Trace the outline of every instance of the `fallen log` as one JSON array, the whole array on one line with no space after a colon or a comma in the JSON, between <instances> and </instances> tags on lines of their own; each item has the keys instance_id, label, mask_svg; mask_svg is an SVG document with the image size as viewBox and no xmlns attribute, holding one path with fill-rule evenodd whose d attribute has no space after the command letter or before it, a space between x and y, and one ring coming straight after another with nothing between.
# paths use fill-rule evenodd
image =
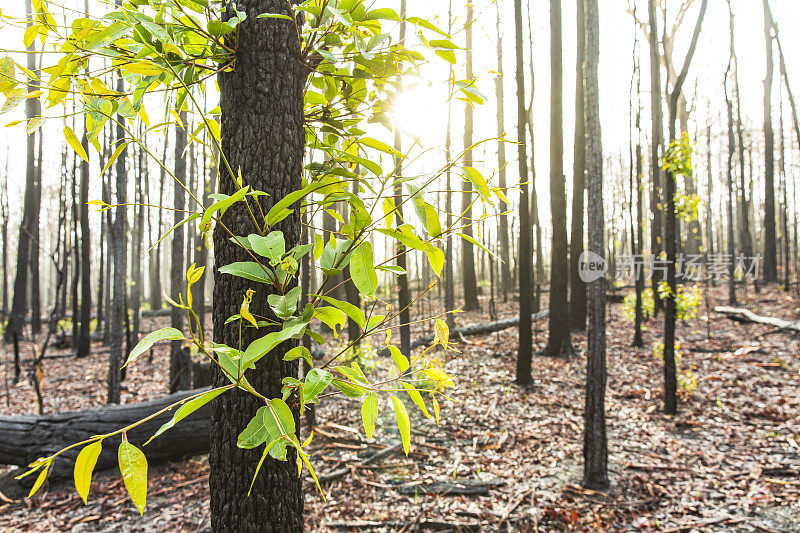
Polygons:
<instances>
[{"instance_id":1,"label":"fallen log","mask_svg":"<svg viewBox=\"0 0 800 533\"><path fill-rule=\"evenodd\" d=\"M800 322L796 321L790 321L775 317L764 316L758 315L745 308L723 307L714 307L715 312L728 316L730 319L742 322L752 323L756 323L774 326L780 330L788 330L800 332Z\"/></svg>"},{"instance_id":2,"label":"fallen log","mask_svg":"<svg viewBox=\"0 0 800 533\"><path fill-rule=\"evenodd\" d=\"M48 456L70 445L97 435L111 432L151 415L173 403L199 391L184 391L155 400L118 406L107 406L96 409L41 416L0 416L0 464L26 466L40 457ZM207 452L209 447L210 406L207 404L148 444L144 449L148 462L155 463L167 461ZM172 417L174 410L169 410L126 432L128 440L138 446L143 445L160 427ZM81 447L69 450L55 459L51 468L51 479L68 478L73 475L74 463ZM104 440L102 452L98 459L96 470L108 469L117 466L117 450L122 437L118 435ZM26 480L31 480L36 476L29 476Z\"/></svg>"},{"instance_id":3,"label":"fallen log","mask_svg":"<svg viewBox=\"0 0 800 533\"><path fill-rule=\"evenodd\" d=\"M419 494L436 495L484 495L488 494L490 489L507 485L504 481L486 482L479 480L459 480L457 481L437 481L425 484L410 484L397 487L397 492L404 495L415 495Z\"/></svg>"},{"instance_id":4,"label":"fallen log","mask_svg":"<svg viewBox=\"0 0 800 533\"><path fill-rule=\"evenodd\" d=\"M450 340L457 341L463 337L487 334L504 330L519 325L519 316L512 317L488 323L471 325L459 328L451 329L449 336ZM411 350L424 346L432 345L435 340L434 335L416 338L411 344ZM548 310L544 310L531 315L532 322L546 318L550 315ZM379 356L389 356L390 353L387 347L379 352Z\"/></svg>"}]
</instances>

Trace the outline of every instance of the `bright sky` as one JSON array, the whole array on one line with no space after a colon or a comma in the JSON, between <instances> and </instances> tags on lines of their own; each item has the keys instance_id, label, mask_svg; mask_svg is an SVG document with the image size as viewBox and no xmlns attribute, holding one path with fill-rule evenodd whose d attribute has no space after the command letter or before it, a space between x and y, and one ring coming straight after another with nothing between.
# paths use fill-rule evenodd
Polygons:
<instances>
[{"instance_id":1,"label":"bright sky","mask_svg":"<svg viewBox=\"0 0 800 533\"><path fill-rule=\"evenodd\" d=\"M600 0L600 98L604 153L607 158L624 154L623 161L627 161L629 107L628 103L635 29L632 18L627 11L629 0ZM722 79L728 55L728 23L727 4L722 0L710 0L697 51L685 86L692 108L690 134L694 134L696 122L704 127L709 116L717 122L724 109ZM758 129L763 121L761 104L765 67L762 5L760 0L734 0L744 122ZM536 169L540 208L548 214L549 136L549 0L531 0L536 85L534 105ZM431 88L417 87L401 104L402 128L431 146L443 145L447 106L444 101L448 66L441 60L423 68L423 74ZM492 71L497 69L495 42L495 3L490 0L477 0L474 5L477 21L474 27L474 63L479 87L488 98L485 105L476 107L475 140L494 137L496 128L496 106ZM564 126L564 170L569 184L572 171L572 133L574 120L575 46L575 2L564 0L563 5ZM800 3L795 0L770 0L780 30L792 87L800 92L800 34L792 31L792 22L800 19ZM503 39L506 130L513 141L516 119L514 70L513 5L510 0L500 0ZM25 165L24 130L19 126L0 130L0 141L9 149L9 195L12 207L21 204ZM56 189L60 172L61 122L54 121L45 126L45 188ZM408 13L433 20L442 28L447 28L447 0L408 0ZM642 71L643 129L649 132L649 68L647 43L639 31ZM678 35L675 55L677 64L684 58L701 0L695 0ZM463 104L454 101L452 127L454 152L461 148L463 128ZM475 160L485 159L482 169L489 175L496 169L496 143L487 143L475 153ZM5 27L0 36L0 47L21 48L21 33ZM5 15L22 15L24 3L18 0L0 0L0 7ZM429 171L441 164L441 157L433 151L420 160L419 172ZM509 184L516 182L515 146L507 145ZM463 2L455 1L456 28L463 28L466 10ZM776 60L774 92L775 122L777 128L779 73ZM1 118L2 125L23 117L22 106ZM646 0L635 0L639 17L646 17ZM399 0L376 0L375 5L389 5L399 9ZM456 74L457 78L464 78L462 52ZM463 45L464 31L454 31L454 40ZM4 167L5 149L0 148L0 168ZM672 11L678 7L678 0L667 0ZM24 65L24 58L18 54L16 60Z\"/></svg>"}]
</instances>

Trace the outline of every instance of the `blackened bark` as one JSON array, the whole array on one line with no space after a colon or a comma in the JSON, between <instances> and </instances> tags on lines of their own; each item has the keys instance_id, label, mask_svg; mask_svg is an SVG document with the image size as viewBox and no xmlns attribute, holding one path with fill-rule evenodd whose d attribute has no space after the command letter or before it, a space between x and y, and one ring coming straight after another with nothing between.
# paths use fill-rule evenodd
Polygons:
<instances>
[{"instance_id":1,"label":"blackened bark","mask_svg":"<svg viewBox=\"0 0 800 533\"><path fill-rule=\"evenodd\" d=\"M35 336L41 332L41 298L40 291L41 287L40 276L40 218L42 187L43 138L43 129L39 129L36 134L37 140L37 153L36 176L29 230L30 234L30 248L29 265L31 277L31 333ZM36 98L37 115L41 114L41 102Z\"/></svg>"},{"instance_id":2,"label":"blackened bark","mask_svg":"<svg viewBox=\"0 0 800 533\"><path fill-rule=\"evenodd\" d=\"M127 249L126 237L127 223L127 210L125 206L127 202L127 147L122 150L115 162L116 184L116 201L118 205L115 209L116 215L111 233L114 262L112 307L111 312L108 387L107 403L120 403L122 374L120 369L123 359L123 339L127 317L126 301ZM116 120L116 142L121 143L126 136L124 125L124 117L117 115ZM120 93L124 91L124 83L121 73L118 73L116 88Z\"/></svg>"},{"instance_id":3,"label":"blackened bark","mask_svg":"<svg viewBox=\"0 0 800 533\"><path fill-rule=\"evenodd\" d=\"M464 291L464 309L468 311L481 309L478 299L477 279L475 266L474 247L469 241L463 238L461 242L462 252L462 272ZM473 236L472 199L472 183L466 179L462 183L462 204L461 208L464 218L464 235ZM474 80L472 51L473 7L472 2L467 2L466 35L466 79L469 83ZM464 147L466 151L464 155L464 166L473 166L473 157L471 147L473 143L473 106L468 101L465 105L465 116Z\"/></svg>"},{"instance_id":4,"label":"blackened bark","mask_svg":"<svg viewBox=\"0 0 800 533\"><path fill-rule=\"evenodd\" d=\"M495 90L497 105L497 129L498 139L506 136L504 120L505 113L504 108L504 93L503 88L504 78L502 46L502 39L500 29L500 4L499 1L496 5L496 19L497 39L496 48L498 69L495 81ZM508 218L506 214L501 214L498 227L501 265L500 270L500 289L502 293L504 302L508 302L508 293L511 289L511 281ZM507 184L507 178L505 140L498 140L499 187L505 191ZM501 208L504 212L511 206L502 206Z\"/></svg>"},{"instance_id":5,"label":"blackened bark","mask_svg":"<svg viewBox=\"0 0 800 533\"><path fill-rule=\"evenodd\" d=\"M80 310L80 328L77 340L76 354L79 358L90 354L90 329L92 298L91 291L91 237L89 223L88 194L90 174L89 162L81 159L81 178L79 192L79 209L81 240L80 250L81 258L81 287ZM87 134L84 127L81 143L85 152L89 154L89 144Z\"/></svg>"},{"instance_id":6,"label":"blackened bark","mask_svg":"<svg viewBox=\"0 0 800 533\"><path fill-rule=\"evenodd\" d=\"M151 264L151 308L154 310L159 310L163 307L162 298L161 261L161 244L155 247L153 258L155 258ZM167 129L165 132L163 153L162 160L162 165L160 165L158 206L163 206L163 201L166 184L166 169L168 148L169 133ZM158 209L158 215L156 227L156 239L160 238L163 222L163 217L164 209Z\"/></svg>"},{"instance_id":7,"label":"blackened bark","mask_svg":"<svg viewBox=\"0 0 800 533\"><path fill-rule=\"evenodd\" d=\"M648 0L648 16L650 33L649 44L650 49L651 109L651 152L650 156L651 184L651 196L650 200L651 216L651 236L650 254L657 257L663 249L662 235L663 223L662 173L660 161L663 135L662 113L660 56L658 48L658 30L655 9L655 0ZM658 291L658 285L662 278L654 273L651 279L651 284L656 314L664 307Z\"/></svg>"},{"instance_id":8,"label":"blackened bark","mask_svg":"<svg viewBox=\"0 0 800 533\"><path fill-rule=\"evenodd\" d=\"M729 278L728 281L728 303L732 306L736 305L735 281L733 276L735 264L734 258L734 229L733 206L733 161L735 149L734 132L733 105L732 101L728 93L728 79L731 66L731 62L729 61L724 80L724 90L728 124L728 151L726 176L727 198L727 252L731 258L728 269Z\"/></svg>"},{"instance_id":9,"label":"blackened bark","mask_svg":"<svg viewBox=\"0 0 800 533\"><path fill-rule=\"evenodd\" d=\"M774 134L772 122L771 98L774 66L773 57L773 43L771 19L769 12L768 0L763 0L764 12L764 29L766 52L766 75L764 81L764 94L763 103L764 121L763 125L764 141L764 188L764 276L766 282L774 282L778 280L775 216L774 167Z\"/></svg>"},{"instance_id":10,"label":"blackened bark","mask_svg":"<svg viewBox=\"0 0 800 533\"><path fill-rule=\"evenodd\" d=\"M445 247L444 284L444 306L447 313L446 322L451 330L455 328L455 321L452 313L455 309L455 290L453 246L453 237L448 233L446 237ZM450 100L448 98L447 109L447 121L445 143L445 155L447 166L446 176L445 195L446 228L450 228L453 222L452 207L451 170L450 164L452 156L451 151L452 138L451 133L451 114L452 110ZM452 13L452 0L450 0L448 10L448 33L452 33L453 18ZM453 81L453 68L450 64L449 71L449 80Z\"/></svg>"},{"instance_id":11,"label":"blackened bark","mask_svg":"<svg viewBox=\"0 0 800 533\"><path fill-rule=\"evenodd\" d=\"M135 204L134 209L134 224L131 254L132 258L131 273L133 284L130 291L132 316L131 341L134 344L138 343L140 330L141 314L141 303L143 282L142 267L142 248L144 235L145 217L144 205L145 201L143 189L146 179L147 170L144 150L139 148L137 162L137 176L134 193Z\"/></svg>"},{"instance_id":12,"label":"blackened bark","mask_svg":"<svg viewBox=\"0 0 800 533\"><path fill-rule=\"evenodd\" d=\"M586 132L584 94L584 79L582 69L584 63L585 47L585 39L584 0L577 0L577 47L576 70L575 114L572 211L569 265L570 279L570 325L573 330L581 331L585 329L587 312L586 291L586 286L579 276L579 260L584 247L584 193L586 186L585 174L586 168Z\"/></svg>"},{"instance_id":13,"label":"blackened bark","mask_svg":"<svg viewBox=\"0 0 800 533\"><path fill-rule=\"evenodd\" d=\"M176 123L175 132L175 156L173 200L174 204L174 224L178 224L186 216L183 212L185 207L186 167L185 151L188 137L186 119L186 111L181 111L180 116L180 123ZM191 388L191 361L189 353L182 346L182 341L170 341L170 368L169 389L170 393ZM184 256L186 250L184 224L174 229L172 235L171 258L171 296L174 300L186 287L186 274ZM185 316L184 311L176 307L171 307L171 326L182 331Z\"/></svg>"},{"instance_id":14,"label":"blackened bark","mask_svg":"<svg viewBox=\"0 0 800 533\"><path fill-rule=\"evenodd\" d=\"M222 118L222 149L232 169L240 169L246 186L269 192L270 197L257 197L265 214L275 201L300 188L305 136L303 125L303 91L305 76L300 60L300 49L295 24L287 20L257 17L261 13L288 13L288 4L282 0L247 0L237 3L237 9L247 12L247 19L239 24L235 69L219 74ZM266 458L248 497L248 487L262 450L247 450L236 447L236 439L263 402L253 395L234 390L216 399L212 408L210 463L211 521L213 531L293 532L303 530L302 478L298 477L294 451L290 450L286 463ZM250 306L253 313L270 316L267 300L269 289L264 285L220 273L216 267L247 259L245 251L229 240L230 235L218 224L214 231L215 277L213 318L215 342L238 346L238 324L224 324L230 316L237 313L247 288L256 291ZM297 343L287 342L277 347L248 374L248 381L267 398L280 397L283 376L297 377L297 362L283 362L283 353ZM238 236L256 231L243 205L239 203L231 207L221 219ZM298 206L293 206L293 213L275 227L283 232L287 249L299 243L301 226ZM246 328L241 335L243 347L266 333L263 329ZM220 180L220 193L232 194L235 188L232 177L226 174ZM214 384L221 385L229 380L215 368Z\"/></svg>"},{"instance_id":15,"label":"blackened bark","mask_svg":"<svg viewBox=\"0 0 800 533\"><path fill-rule=\"evenodd\" d=\"M588 284L588 333L587 372L584 423L584 486L594 489L605 489L609 484L607 470L608 457L605 412L606 362L606 280L604 276ZM603 162L599 108L598 64L599 58L599 18L597 0L586 0L586 54L583 72L585 79L585 102L587 137L588 240L589 250L604 257Z\"/></svg>"},{"instance_id":16,"label":"blackened bark","mask_svg":"<svg viewBox=\"0 0 800 533\"><path fill-rule=\"evenodd\" d=\"M544 351L545 355L569 357L575 354L571 343L569 307L567 296L568 289L569 269L567 257L566 202L565 180L563 172L563 78L562 58L561 0L550 0L550 20L551 40L550 47L551 69L550 154L550 195L552 230L550 291L549 296L549 334L548 343Z\"/></svg>"},{"instance_id":17,"label":"blackened bark","mask_svg":"<svg viewBox=\"0 0 800 533\"><path fill-rule=\"evenodd\" d=\"M520 298L519 343L516 370L516 382L523 386L532 382L531 365L533 348L532 339L532 322L526 319L531 315L533 295L532 276L532 229L530 221L528 189L529 171L527 162L526 137L527 113L525 106L523 33L522 16L522 0L516 0L514 5L516 64L518 161L520 179L519 230L519 280Z\"/></svg>"},{"instance_id":18,"label":"blackened bark","mask_svg":"<svg viewBox=\"0 0 800 533\"><path fill-rule=\"evenodd\" d=\"M664 409L667 414L677 414L677 376L675 356L675 336L676 302L675 296L677 292L676 273L677 246L680 240L675 207L676 183L676 175L670 171L665 171L665 194L667 202L664 237L665 242L667 266L667 281L669 288L669 296L665 298L664 351L665 402ZM678 102L682 87L688 72L696 47L707 6L709 0L703 0L691 42L681 70L669 98L669 136L670 140L676 140L676 129Z\"/></svg>"},{"instance_id":19,"label":"blackened bark","mask_svg":"<svg viewBox=\"0 0 800 533\"><path fill-rule=\"evenodd\" d=\"M2 222L0 222L0 238L2 241L2 251L0 251L2 258L2 306L0 309L0 318L5 319L8 315L8 271L7 267L8 263L8 225L9 213L7 183L8 183L8 173L9 151L7 146L4 173L0 182L0 218L2 218Z\"/></svg>"},{"instance_id":20,"label":"blackened bark","mask_svg":"<svg viewBox=\"0 0 800 533\"><path fill-rule=\"evenodd\" d=\"M5 342L12 342L17 345L22 335L27 314L28 266L32 217L37 176L36 161L36 139L41 133L41 129L27 136L27 149L26 182L22 220L20 224L17 251L17 260L11 310L5 334ZM27 98L25 105L26 118L29 120L42 113L39 98ZM34 71L36 67L35 54L35 42L28 47L27 62L28 69ZM28 19L32 25L34 16L30 0L26 0L26 11ZM29 85L29 93L33 92L38 89L38 80L32 80Z\"/></svg>"},{"instance_id":21,"label":"blackened bark","mask_svg":"<svg viewBox=\"0 0 800 533\"><path fill-rule=\"evenodd\" d=\"M409 279L410 275L408 261L408 249L399 241L395 241L396 265L403 269L406 273L397 277L400 347L401 351L405 357L411 359L410 316L411 295L409 285ZM393 188L394 202L396 207L395 220L398 227L403 224L403 200L402 157L395 157L396 177ZM405 21L406 5L406 0L401 0L400 5L401 12L400 37L400 42L404 44L406 36L406 25ZM395 127L394 138L394 147L400 154L402 151L402 142L400 129Z\"/></svg>"}]
</instances>

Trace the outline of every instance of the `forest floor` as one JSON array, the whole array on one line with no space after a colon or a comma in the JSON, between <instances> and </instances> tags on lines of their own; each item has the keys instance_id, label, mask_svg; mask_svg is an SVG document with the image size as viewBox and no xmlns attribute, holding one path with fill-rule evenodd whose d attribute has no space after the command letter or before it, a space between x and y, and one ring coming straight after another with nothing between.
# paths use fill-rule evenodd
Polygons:
<instances>
[{"instance_id":1,"label":"forest floor","mask_svg":"<svg viewBox=\"0 0 800 533\"><path fill-rule=\"evenodd\" d=\"M321 406L311 454L319 475L349 465L349 473L323 484L326 502L309 482L305 496L308 531L383 530L660 531L800 531L800 341L796 335L767 326L737 323L712 311L714 305L726 305L726 289L718 286L698 310L698 317L679 326L682 370L691 370L697 383L694 392L682 390L677 417L662 414L662 363L652 352L661 335L660 318L648 322L644 349L631 349L632 324L622 317L622 305L609 303L607 412L611 487L607 493L580 489L585 356L567 360L536 356L533 361L534 384L524 390L513 383L517 342L517 328L482 337L470 337L453 352L438 353L445 369L456 377L455 403L443 406L441 427L427 421L411 404L413 433L410 458L397 453L366 465L362 459L398 440L390 407L384 405L373 442L363 437L358 401L338 399ZM96 475L87 507L69 483L49 487L31 500L0 504L0 529L71 531L208 531L208 462L205 456L150 468L148 506L143 519L138 516L116 471ZM100 352L86 359L47 359L44 386L47 412L75 410L103 404L106 357ZM776 287L753 294L749 286L740 303L757 313L791 319L800 317L799 298ZM148 399L164 393L166 381L144 360L130 369L124 402ZM29 384L25 381L0 398L1 414L33 414L36 404ZM458 314L459 325L490 321L487 313ZM535 341L540 350L546 342L546 321L535 323ZM513 303L498 306L499 317L514 315ZM572 337L579 353L586 349L585 335ZM390 361L378 359L376 373L388 372ZM167 357L164 348L156 351L156 362ZM4 352L2 360L6 369L11 356ZM151 320L143 328L157 327Z\"/></svg>"}]
</instances>

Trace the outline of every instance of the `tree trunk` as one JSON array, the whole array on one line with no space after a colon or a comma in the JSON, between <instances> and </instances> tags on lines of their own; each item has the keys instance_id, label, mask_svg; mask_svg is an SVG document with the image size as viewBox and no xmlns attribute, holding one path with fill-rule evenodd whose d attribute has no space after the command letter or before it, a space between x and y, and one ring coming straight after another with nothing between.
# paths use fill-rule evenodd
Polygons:
<instances>
[{"instance_id":1,"label":"tree trunk","mask_svg":"<svg viewBox=\"0 0 800 533\"><path fill-rule=\"evenodd\" d=\"M584 442L584 486L593 489L605 489L609 484L607 470L608 457L605 412L606 362L606 277L601 277L588 284L588 339ZM586 54L584 66L587 143L588 232L589 250L600 256L604 255L603 163L599 107L598 63L599 59L599 17L597 0L586 0Z\"/></svg>"},{"instance_id":2,"label":"tree trunk","mask_svg":"<svg viewBox=\"0 0 800 533\"><path fill-rule=\"evenodd\" d=\"M132 278L133 284L130 292L133 323L131 332L133 345L138 344L140 329L142 288L144 284L142 272L142 249L144 236L145 212L144 204L146 203L143 190L147 172L144 150L138 149L137 176L134 195L135 201L134 212L135 216L132 246Z\"/></svg>"},{"instance_id":3,"label":"tree trunk","mask_svg":"<svg viewBox=\"0 0 800 533\"><path fill-rule=\"evenodd\" d=\"M503 88L504 78L502 46L502 38L500 30L500 4L496 3L496 18L497 40L496 48L498 69L495 81L495 91L497 103L497 130L498 138L506 136L504 121L504 95ZM500 288L504 302L508 302L508 294L511 289L511 282L508 217L504 214L500 214L498 227L501 265L500 270ZM499 187L505 192L507 185L506 156L506 143L504 139L498 141ZM501 206L502 210L510 209L510 206Z\"/></svg>"},{"instance_id":4,"label":"tree trunk","mask_svg":"<svg viewBox=\"0 0 800 533\"><path fill-rule=\"evenodd\" d=\"M650 201L651 213L651 239L650 254L656 258L663 249L662 235L663 223L662 174L660 159L661 155L663 130L662 117L660 54L658 50L658 30L655 9L655 0L648 0L648 16L651 39L649 39L651 84L650 88L651 98L651 155L650 159L651 181L651 197ZM659 294L658 285L663 278L653 272L651 283L656 315L664 306Z\"/></svg>"},{"instance_id":5,"label":"tree trunk","mask_svg":"<svg viewBox=\"0 0 800 533\"><path fill-rule=\"evenodd\" d=\"M728 93L728 80L731 63L729 60L728 68L725 73L724 84L724 90L728 123L728 152L726 178L727 196L727 252L730 257L728 272L728 301L731 306L736 305L735 281L733 276L735 263L734 258L734 229L733 206L733 159L735 150L734 131L733 105ZM732 37L730 42L733 43Z\"/></svg>"},{"instance_id":6,"label":"tree trunk","mask_svg":"<svg viewBox=\"0 0 800 533\"><path fill-rule=\"evenodd\" d=\"M5 333L5 342L12 342L17 345L22 336L27 312L28 269L31 244L31 227L33 223L34 196L37 188L36 149L36 139L41 133L41 129L27 136L27 152L26 181L23 214L19 229L19 236L17 250L17 261L11 310ZM39 98L27 98L25 105L26 118L29 120L36 116L41 114L41 107ZM36 70L35 42L31 44L27 49L27 68L32 71ZM30 0L26 0L26 7L27 19L32 23L34 16ZM37 80L31 80L28 89L29 94L37 90L39 84Z\"/></svg>"},{"instance_id":7,"label":"tree trunk","mask_svg":"<svg viewBox=\"0 0 800 533\"><path fill-rule=\"evenodd\" d=\"M31 332L34 337L41 332L41 300L40 261L41 250L40 235L40 215L42 190L43 138L43 129L39 129L36 134L37 140L37 152L36 177L33 197L32 212L29 228L30 234L30 250L29 265L31 276ZM37 115L41 114L41 103L36 97Z\"/></svg>"},{"instance_id":8,"label":"tree trunk","mask_svg":"<svg viewBox=\"0 0 800 533\"><path fill-rule=\"evenodd\" d=\"M122 150L115 163L116 181L116 201L118 205L115 209L116 215L112 231L112 243L114 259L113 294L110 327L109 371L108 380L108 403L120 403L122 374L120 369L124 359L123 340L127 312L126 303L127 249L126 237L127 225L127 210L125 206L127 202L127 147ZM121 143L126 136L123 116L117 114L116 142ZM124 92L124 83L121 73L117 74L117 92Z\"/></svg>"},{"instance_id":9,"label":"tree trunk","mask_svg":"<svg viewBox=\"0 0 800 533\"><path fill-rule=\"evenodd\" d=\"M463 283L464 289L464 310L469 311L480 310L478 298L477 279L475 266L474 247L468 240L461 239ZM464 223L463 233L469 236L473 236L473 227L474 221L472 215L472 183L465 178L462 182L462 210ZM469 167L473 166L473 156L471 147L473 143L473 107L471 103L465 103L464 134L464 166ZM472 44L473 18L473 3L467 2L467 18L465 23L466 43L466 80L471 83L474 79L473 70Z\"/></svg>"},{"instance_id":10,"label":"tree trunk","mask_svg":"<svg viewBox=\"0 0 800 533\"><path fill-rule=\"evenodd\" d=\"M766 47L766 75L764 81L764 94L763 103L764 121L763 125L764 139L764 188L764 276L766 282L774 282L778 281L777 266L776 231L774 188L774 135L772 121L771 98L773 79L772 26L770 20L768 0L763 0L764 12L764 31Z\"/></svg>"},{"instance_id":11,"label":"tree trunk","mask_svg":"<svg viewBox=\"0 0 800 533\"><path fill-rule=\"evenodd\" d=\"M81 160L81 176L78 205L80 221L81 238L80 242L81 284L80 328L77 340L76 354L79 358L90 354L90 330L92 299L91 290L91 248L92 244L89 223L89 210L88 206L90 170L88 161ZM84 126L81 144L85 152L89 154L89 145L87 133ZM88 14L88 0L85 0L85 10Z\"/></svg>"},{"instance_id":12,"label":"tree trunk","mask_svg":"<svg viewBox=\"0 0 800 533\"><path fill-rule=\"evenodd\" d=\"M186 111L180 111L180 123L176 123L175 132L175 157L173 199L175 212L173 221L176 226L186 215L182 212L185 208L186 166L185 151L187 143L187 134ZM182 347L183 341L170 341L170 360L169 389L170 393L191 388L191 361L189 352ZM173 300L186 289L186 275L184 255L186 248L184 225L174 227L172 235L171 258L171 282L170 291ZM171 326L182 331L185 314L182 310L176 307L171 307Z\"/></svg>"},{"instance_id":13,"label":"tree trunk","mask_svg":"<svg viewBox=\"0 0 800 533\"><path fill-rule=\"evenodd\" d=\"M448 232L445 238L445 253L446 257L444 269L444 303L446 314L446 321L450 329L455 328L455 321L452 313L455 309L455 292L453 238ZM445 155L447 167L446 175L445 196L446 227L450 228L453 223L452 209L451 162L451 113L452 109L450 99L448 99L447 108L447 121L445 143ZM452 33L452 0L450 0L448 11L448 33ZM452 64L449 68L448 84L454 82Z\"/></svg>"},{"instance_id":14,"label":"tree trunk","mask_svg":"<svg viewBox=\"0 0 800 533\"><path fill-rule=\"evenodd\" d=\"M709 122L706 129L707 145L707 166L706 173L707 179L705 208L705 218L707 246L704 252L706 267L706 277L708 277L708 256L714 256L714 242L711 199L713 198L712 154L711 131L711 126ZM714 278L710 279L712 286L716 286L716 282Z\"/></svg>"},{"instance_id":15,"label":"tree trunk","mask_svg":"<svg viewBox=\"0 0 800 533\"><path fill-rule=\"evenodd\" d=\"M156 245L153 256L154 259L151 265L151 308L154 310L160 310L163 306L162 300L161 261L161 250L162 244ZM164 199L164 194L166 187L166 171L168 148L168 136L169 130L165 128L164 145L162 163L160 167L158 205L163 207ZM162 225L162 220L164 209L159 208L155 236L156 240L161 237Z\"/></svg>"},{"instance_id":16,"label":"tree trunk","mask_svg":"<svg viewBox=\"0 0 800 533\"><path fill-rule=\"evenodd\" d=\"M515 9L515 38L516 60L518 160L520 180L519 233L519 287L520 291L519 314L519 343L516 370L516 383L525 386L532 382L531 367L533 349L532 336L532 323L522 319L531 315L533 295L532 274L532 229L530 221L528 189L529 171L527 162L526 135L526 125L528 117L525 106L523 33L522 16L522 0L516 0L514 5Z\"/></svg>"},{"instance_id":17,"label":"tree trunk","mask_svg":"<svg viewBox=\"0 0 800 533\"><path fill-rule=\"evenodd\" d=\"M586 299L586 286L579 276L579 260L584 247L584 192L586 188L585 176L586 168L586 146L587 142L586 133L584 94L584 79L582 70L584 62L585 48L585 37L584 0L577 0L577 46L576 69L575 118L573 172L573 189L570 252L570 281L570 323L572 330L583 331L586 325L587 306Z\"/></svg>"},{"instance_id":18,"label":"tree trunk","mask_svg":"<svg viewBox=\"0 0 800 533\"><path fill-rule=\"evenodd\" d=\"M665 393L664 407L666 414L677 414L677 376L675 356L675 335L676 301L675 297L677 293L676 272L677 247L680 237L677 226L677 219L675 206L676 184L676 175L668 169L665 173L665 193L667 204L664 237L666 250L667 272L667 280L670 296L665 299L664 352L664 361ZM676 81L669 99L669 138L673 141L677 140L676 131L678 98L689 69L695 51L707 5L709 0L703 0L693 35L681 72Z\"/></svg>"},{"instance_id":19,"label":"tree trunk","mask_svg":"<svg viewBox=\"0 0 800 533\"><path fill-rule=\"evenodd\" d=\"M397 276L398 304L399 319L400 349L404 356L411 359L410 346L410 325L411 319L410 315L411 295L409 287L409 281L410 275L408 261L408 249L397 240L395 248L397 266L405 270L405 274ZM403 224L403 200L402 157L395 157L396 173L393 192L396 211L395 218L397 228ZM400 35L400 42L404 42L406 37L405 15L406 11L406 0L401 0L400 5L401 14ZM396 127L394 133L394 147L398 153L402 153L402 140L400 128Z\"/></svg>"},{"instance_id":20,"label":"tree trunk","mask_svg":"<svg viewBox=\"0 0 800 533\"><path fill-rule=\"evenodd\" d=\"M222 124L222 149L232 169L240 169L246 184L257 190L269 191L270 197L260 196L251 201L260 201L265 214L275 201L300 188L303 163L305 134L303 126L303 90L305 79L296 26L284 20L258 17L261 13L287 13L289 5L283 0L245 0L237 4L237 9L247 12L247 19L238 25L236 64L234 70L220 73ZM244 531L285 532L302 531L302 479L298 476L295 452L290 450L286 463L267 458L254 482L251 495L246 494L262 450L247 450L236 447L236 438L264 402L252 395L235 389L216 399L212 407L210 463L211 521L213 531ZM268 289L265 285L221 273L215 269L213 322L215 342L237 347L240 331L236 323L224 324L230 316L237 313L247 288L257 290L249 307L254 313L272 317L267 303ZM283 354L297 343L287 342L278 346L249 373L248 379L253 387L268 398L280 397L283 377L297 377L297 363L283 361ZM233 243L220 224L214 230L215 266L246 260L245 250ZM243 205L237 202L221 217L226 227L238 235L246 235L255 231ZM274 227L283 232L287 249L299 243L301 230L299 208L294 205L292 214ZM265 332L248 327L242 334L242 345L246 346ZM232 176L226 175L220 179L220 192L231 195L235 188ZM229 380L216 368L213 382L219 386ZM280 132L280 135L262 135L266 131ZM294 417L299 423L299 408Z\"/></svg>"},{"instance_id":21,"label":"tree trunk","mask_svg":"<svg viewBox=\"0 0 800 533\"><path fill-rule=\"evenodd\" d=\"M545 355L568 357L574 355L570 334L570 324L569 307L567 298L569 271L567 256L566 203L565 179L563 172L563 144L562 79L563 75L562 60L561 0L550 0L550 18L551 40L550 48L551 64L550 157L550 195L552 230L550 291L549 296L549 337Z\"/></svg>"}]
</instances>

